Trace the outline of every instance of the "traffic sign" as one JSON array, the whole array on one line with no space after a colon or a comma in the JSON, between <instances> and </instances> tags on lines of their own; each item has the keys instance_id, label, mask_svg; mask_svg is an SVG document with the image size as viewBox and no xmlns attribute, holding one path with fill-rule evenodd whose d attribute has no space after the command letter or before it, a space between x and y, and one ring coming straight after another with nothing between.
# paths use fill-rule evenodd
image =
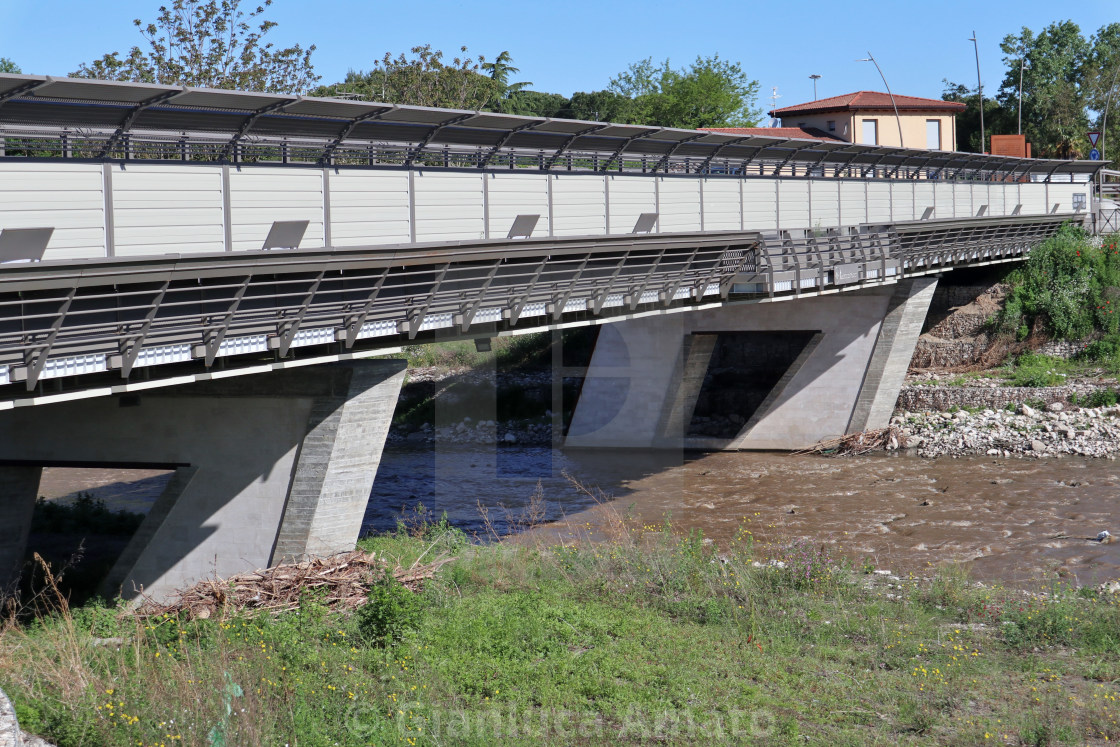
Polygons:
<instances>
[{"instance_id":1,"label":"traffic sign","mask_svg":"<svg viewBox=\"0 0 1120 747\"><path fill-rule=\"evenodd\" d=\"M1095 149L1095 147L1100 137L1101 133L1098 131L1094 132L1089 132L1088 137L1092 145Z\"/></svg>"},{"instance_id":2,"label":"traffic sign","mask_svg":"<svg viewBox=\"0 0 1120 747\"><path fill-rule=\"evenodd\" d=\"M1094 148L1089 151L1089 160L1097 161L1101 159L1101 154L1099 150Z\"/></svg>"}]
</instances>

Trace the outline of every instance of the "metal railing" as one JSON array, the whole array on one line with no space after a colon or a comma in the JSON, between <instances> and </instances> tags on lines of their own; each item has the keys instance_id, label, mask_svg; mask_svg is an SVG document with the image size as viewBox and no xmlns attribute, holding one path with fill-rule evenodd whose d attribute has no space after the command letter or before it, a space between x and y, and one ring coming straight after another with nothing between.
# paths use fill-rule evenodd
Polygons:
<instances>
[{"instance_id":1,"label":"metal railing","mask_svg":"<svg viewBox=\"0 0 1120 747\"><path fill-rule=\"evenodd\" d=\"M0 289L0 383L32 392L45 380L95 372L126 379L156 364L173 374L177 367L205 371L220 363L283 359L301 348L320 353L382 348L435 337L491 336L501 331L560 323L596 323L617 316L737 299L795 297L894 281L903 276L941 271L957 266L1019 259L1074 215L913 222L769 234L741 232L466 242L450 247L415 245L373 249L254 252L243 254L6 266Z\"/></svg>"}]
</instances>

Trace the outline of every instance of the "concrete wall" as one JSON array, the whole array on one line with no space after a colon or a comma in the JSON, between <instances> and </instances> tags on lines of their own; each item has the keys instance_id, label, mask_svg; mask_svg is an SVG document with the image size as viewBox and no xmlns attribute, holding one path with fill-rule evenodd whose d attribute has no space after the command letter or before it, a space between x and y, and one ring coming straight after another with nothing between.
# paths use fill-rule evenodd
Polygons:
<instances>
[{"instance_id":1,"label":"concrete wall","mask_svg":"<svg viewBox=\"0 0 1120 747\"><path fill-rule=\"evenodd\" d=\"M575 448L629 447L638 448L799 449L852 431L854 416L859 430L885 426L902 382L898 363L912 352L936 279L906 280L894 286L800 300L795 304L732 304L722 308L678 315L645 317L603 326L565 444ZM688 438L684 435L703 375L697 375L697 347L689 337L731 332L796 330L819 333L740 433L730 440Z\"/></svg>"},{"instance_id":2,"label":"concrete wall","mask_svg":"<svg viewBox=\"0 0 1120 747\"><path fill-rule=\"evenodd\" d=\"M364 361L161 389L143 395L136 406L112 396L9 411L0 415L0 460L34 467L72 463L116 465L139 464L176 468L176 473L110 575L109 586L123 588L126 597L139 589L157 598L209 575L225 576L305 554L326 554L353 549L404 373L403 361ZM0 488L0 506L8 499Z\"/></svg>"}]
</instances>

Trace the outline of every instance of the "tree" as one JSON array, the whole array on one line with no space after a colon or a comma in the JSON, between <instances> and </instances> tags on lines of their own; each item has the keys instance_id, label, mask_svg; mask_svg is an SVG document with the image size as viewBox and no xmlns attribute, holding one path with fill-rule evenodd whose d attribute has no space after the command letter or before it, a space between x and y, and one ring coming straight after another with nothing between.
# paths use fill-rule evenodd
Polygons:
<instances>
[{"instance_id":1,"label":"tree","mask_svg":"<svg viewBox=\"0 0 1120 747\"><path fill-rule=\"evenodd\" d=\"M976 89L944 79L943 100L963 103L967 108L956 117L956 138L955 149L964 152L981 152L980 99ZM1016 129L1013 110L1010 114L999 102L989 96L984 96L984 118L986 135L1001 134L1013 134ZM985 145L990 147L990 139Z\"/></svg>"},{"instance_id":2,"label":"tree","mask_svg":"<svg viewBox=\"0 0 1120 747\"><path fill-rule=\"evenodd\" d=\"M575 92L566 106L559 112L559 116L566 118L590 121L599 121L619 123L637 123L634 101L627 96L613 91L603 90L592 92Z\"/></svg>"},{"instance_id":3,"label":"tree","mask_svg":"<svg viewBox=\"0 0 1120 747\"><path fill-rule=\"evenodd\" d=\"M1085 89L1089 108L1096 113L1095 128L1103 131L1106 125L1105 116L1107 106L1107 132L1103 133L1101 146L1107 145L1106 156L1115 159L1120 150L1120 80L1120 23L1113 23L1102 27L1090 40L1090 51L1084 67ZM1118 138L1110 140L1110 134Z\"/></svg>"},{"instance_id":4,"label":"tree","mask_svg":"<svg viewBox=\"0 0 1120 747\"><path fill-rule=\"evenodd\" d=\"M560 94L540 92L529 90L518 90L507 97L502 103L501 111L505 113L527 116L550 117L561 117L566 116L562 113L568 106L571 100Z\"/></svg>"},{"instance_id":5,"label":"tree","mask_svg":"<svg viewBox=\"0 0 1120 747\"><path fill-rule=\"evenodd\" d=\"M18 65L8 58L4 57L0 57L0 73L18 74L22 72L22 71Z\"/></svg>"},{"instance_id":6,"label":"tree","mask_svg":"<svg viewBox=\"0 0 1120 747\"><path fill-rule=\"evenodd\" d=\"M667 127L697 128L729 126L754 126L763 114L756 107L759 82L748 78L739 64L726 61L716 55L708 58L697 57L689 68L673 69L668 60L656 66L650 58L635 63L610 81L610 90L634 100L635 118L643 123Z\"/></svg>"},{"instance_id":7,"label":"tree","mask_svg":"<svg viewBox=\"0 0 1120 747\"><path fill-rule=\"evenodd\" d=\"M443 63L443 52L426 45L411 48L412 58L402 53L395 57L388 53L369 71L350 71L343 82L317 88L313 93L318 96L355 96L364 100L411 105L475 110L484 108L493 99L497 84L493 79L478 72L485 61L483 57L456 57L448 64ZM467 47L461 47L461 53L467 53Z\"/></svg>"},{"instance_id":8,"label":"tree","mask_svg":"<svg viewBox=\"0 0 1120 747\"><path fill-rule=\"evenodd\" d=\"M512 66L512 55L507 51L502 51L493 62L481 62L481 68L488 73L494 84L494 98L490 103L491 110L512 113L505 104L514 95L533 83L525 82L509 83L509 76L520 72L519 68Z\"/></svg>"},{"instance_id":9,"label":"tree","mask_svg":"<svg viewBox=\"0 0 1120 747\"><path fill-rule=\"evenodd\" d=\"M279 50L263 39L277 24L262 17L273 0L266 0L247 14L241 8L241 0L173 0L169 6L161 6L155 21L145 24L137 18L134 23L147 43L147 51L134 46L124 58L116 51L79 68L72 76L80 77L217 88L227 88L278 93L301 93L318 80L310 59L315 45L303 49L299 44Z\"/></svg>"},{"instance_id":10,"label":"tree","mask_svg":"<svg viewBox=\"0 0 1120 747\"><path fill-rule=\"evenodd\" d=\"M1006 36L1001 44L1007 73L998 93L999 102L1005 111L1018 112L1020 60L1024 58L1022 113L1023 131L1031 145L1034 156L1063 158L1082 157L1088 145L1085 135L1089 125L1086 109L1085 67L1091 48L1077 25L1071 21L1051 23L1036 36L1025 26L1019 34Z\"/></svg>"}]
</instances>

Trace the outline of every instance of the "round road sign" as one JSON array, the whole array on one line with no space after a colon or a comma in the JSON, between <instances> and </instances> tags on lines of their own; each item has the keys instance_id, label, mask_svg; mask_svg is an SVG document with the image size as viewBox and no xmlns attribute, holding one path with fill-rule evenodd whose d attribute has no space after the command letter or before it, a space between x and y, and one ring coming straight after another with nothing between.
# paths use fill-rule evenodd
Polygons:
<instances>
[{"instance_id":1,"label":"round road sign","mask_svg":"<svg viewBox=\"0 0 1120 747\"><path fill-rule=\"evenodd\" d=\"M1089 159L1095 161L1100 160L1101 156L1100 152L1097 148L1092 148L1089 153Z\"/></svg>"}]
</instances>

